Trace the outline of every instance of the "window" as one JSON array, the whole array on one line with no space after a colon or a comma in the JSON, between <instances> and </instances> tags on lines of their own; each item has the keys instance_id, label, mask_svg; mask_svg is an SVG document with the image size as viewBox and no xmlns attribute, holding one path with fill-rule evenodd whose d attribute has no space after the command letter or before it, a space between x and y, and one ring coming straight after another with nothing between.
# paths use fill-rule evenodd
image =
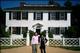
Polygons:
<instances>
[{"instance_id":1,"label":"window","mask_svg":"<svg viewBox=\"0 0 80 53\"><path fill-rule=\"evenodd\" d=\"M19 12L13 12L13 19L20 20L21 18L21 13Z\"/></svg>"},{"instance_id":2,"label":"window","mask_svg":"<svg viewBox=\"0 0 80 53\"><path fill-rule=\"evenodd\" d=\"M28 12L22 12L22 19L28 20Z\"/></svg>"},{"instance_id":3,"label":"window","mask_svg":"<svg viewBox=\"0 0 80 53\"><path fill-rule=\"evenodd\" d=\"M54 12L50 12L50 20L55 20L56 18L56 13Z\"/></svg>"},{"instance_id":4,"label":"window","mask_svg":"<svg viewBox=\"0 0 80 53\"><path fill-rule=\"evenodd\" d=\"M49 16L48 20L67 20L67 13L65 12L49 12Z\"/></svg>"},{"instance_id":5,"label":"window","mask_svg":"<svg viewBox=\"0 0 80 53\"><path fill-rule=\"evenodd\" d=\"M61 28L57 27L55 29L55 34L58 34L56 35L60 34L60 29Z\"/></svg>"},{"instance_id":6,"label":"window","mask_svg":"<svg viewBox=\"0 0 80 53\"><path fill-rule=\"evenodd\" d=\"M22 27L22 34L27 33L28 27Z\"/></svg>"},{"instance_id":7,"label":"window","mask_svg":"<svg viewBox=\"0 0 80 53\"><path fill-rule=\"evenodd\" d=\"M57 34L55 35L62 34L65 32L66 28L67 27L49 27L48 30L53 34Z\"/></svg>"},{"instance_id":8,"label":"window","mask_svg":"<svg viewBox=\"0 0 80 53\"><path fill-rule=\"evenodd\" d=\"M43 19L42 12L37 12L35 13L34 11L34 20L42 20Z\"/></svg>"},{"instance_id":9,"label":"window","mask_svg":"<svg viewBox=\"0 0 80 53\"><path fill-rule=\"evenodd\" d=\"M60 27L60 33L62 34L68 29L66 27Z\"/></svg>"},{"instance_id":10,"label":"window","mask_svg":"<svg viewBox=\"0 0 80 53\"><path fill-rule=\"evenodd\" d=\"M15 34L20 34L20 32L21 28L19 27L12 27L12 31L13 29L12 33Z\"/></svg>"},{"instance_id":11,"label":"window","mask_svg":"<svg viewBox=\"0 0 80 53\"><path fill-rule=\"evenodd\" d=\"M65 20L65 13L64 12L60 12L60 20Z\"/></svg>"}]
</instances>

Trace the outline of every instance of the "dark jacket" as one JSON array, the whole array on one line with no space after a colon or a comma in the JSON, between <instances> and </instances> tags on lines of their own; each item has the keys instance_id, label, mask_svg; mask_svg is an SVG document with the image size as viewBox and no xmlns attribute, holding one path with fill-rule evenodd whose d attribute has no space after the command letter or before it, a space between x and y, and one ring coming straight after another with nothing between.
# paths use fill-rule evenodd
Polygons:
<instances>
[{"instance_id":1,"label":"dark jacket","mask_svg":"<svg viewBox=\"0 0 80 53\"><path fill-rule=\"evenodd\" d=\"M40 49L44 49L45 47L45 43L47 43L47 39L43 36L41 36L40 38L39 36L40 48Z\"/></svg>"}]
</instances>

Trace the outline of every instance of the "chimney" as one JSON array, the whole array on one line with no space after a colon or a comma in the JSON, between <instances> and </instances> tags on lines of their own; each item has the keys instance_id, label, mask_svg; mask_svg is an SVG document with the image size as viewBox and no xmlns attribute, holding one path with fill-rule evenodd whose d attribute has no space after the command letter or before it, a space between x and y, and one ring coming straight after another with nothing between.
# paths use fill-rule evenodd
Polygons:
<instances>
[{"instance_id":1,"label":"chimney","mask_svg":"<svg viewBox=\"0 0 80 53\"><path fill-rule=\"evenodd\" d=\"M20 3L20 7L24 7L24 3L25 4L27 3L25 1L21 1Z\"/></svg>"}]
</instances>

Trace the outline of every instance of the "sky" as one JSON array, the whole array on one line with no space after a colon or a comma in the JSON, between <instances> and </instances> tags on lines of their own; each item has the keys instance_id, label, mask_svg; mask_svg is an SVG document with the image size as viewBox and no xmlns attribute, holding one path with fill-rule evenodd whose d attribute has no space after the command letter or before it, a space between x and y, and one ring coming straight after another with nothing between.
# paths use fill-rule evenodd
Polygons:
<instances>
[{"instance_id":1,"label":"sky","mask_svg":"<svg viewBox=\"0 0 80 53\"><path fill-rule=\"evenodd\" d=\"M0 6L3 10L3 8L8 8L15 7L19 6L20 2L23 1L23 0L12 0L14 1L10 0L0 0ZM24 0L26 2L26 3L31 4L48 4L48 0ZM66 0L55 0L56 2L63 6ZM71 0L72 4L72 5L76 5L79 1L80 0Z\"/></svg>"}]
</instances>

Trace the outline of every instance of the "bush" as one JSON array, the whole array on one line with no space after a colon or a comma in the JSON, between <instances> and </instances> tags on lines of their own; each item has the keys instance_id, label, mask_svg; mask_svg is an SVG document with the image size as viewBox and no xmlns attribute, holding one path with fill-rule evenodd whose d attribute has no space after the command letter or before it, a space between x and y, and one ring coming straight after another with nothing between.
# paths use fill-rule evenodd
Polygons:
<instances>
[{"instance_id":1,"label":"bush","mask_svg":"<svg viewBox=\"0 0 80 53\"><path fill-rule=\"evenodd\" d=\"M63 37L70 38L78 38L76 28L74 27L68 27L70 28L63 33Z\"/></svg>"},{"instance_id":2,"label":"bush","mask_svg":"<svg viewBox=\"0 0 80 53\"><path fill-rule=\"evenodd\" d=\"M34 32L30 30L29 31L30 41L31 39L34 34Z\"/></svg>"},{"instance_id":3,"label":"bush","mask_svg":"<svg viewBox=\"0 0 80 53\"><path fill-rule=\"evenodd\" d=\"M53 38L53 34L52 33L48 31L48 34L49 38Z\"/></svg>"},{"instance_id":4,"label":"bush","mask_svg":"<svg viewBox=\"0 0 80 53\"><path fill-rule=\"evenodd\" d=\"M41 32L41 35L46 36L46 30L45 30Z\"/></svg>"},{"instance_id":5,"label":"bush","mask_svg":"<svg viewBox=\"0 0 80 53\"><path fill-rule=\"evenodd\" d=\"M5 28L5 26L0 26L0 37L10 37L10 34L11 36L9 29L6 33Z\"/></svg>"}]
</instances>

